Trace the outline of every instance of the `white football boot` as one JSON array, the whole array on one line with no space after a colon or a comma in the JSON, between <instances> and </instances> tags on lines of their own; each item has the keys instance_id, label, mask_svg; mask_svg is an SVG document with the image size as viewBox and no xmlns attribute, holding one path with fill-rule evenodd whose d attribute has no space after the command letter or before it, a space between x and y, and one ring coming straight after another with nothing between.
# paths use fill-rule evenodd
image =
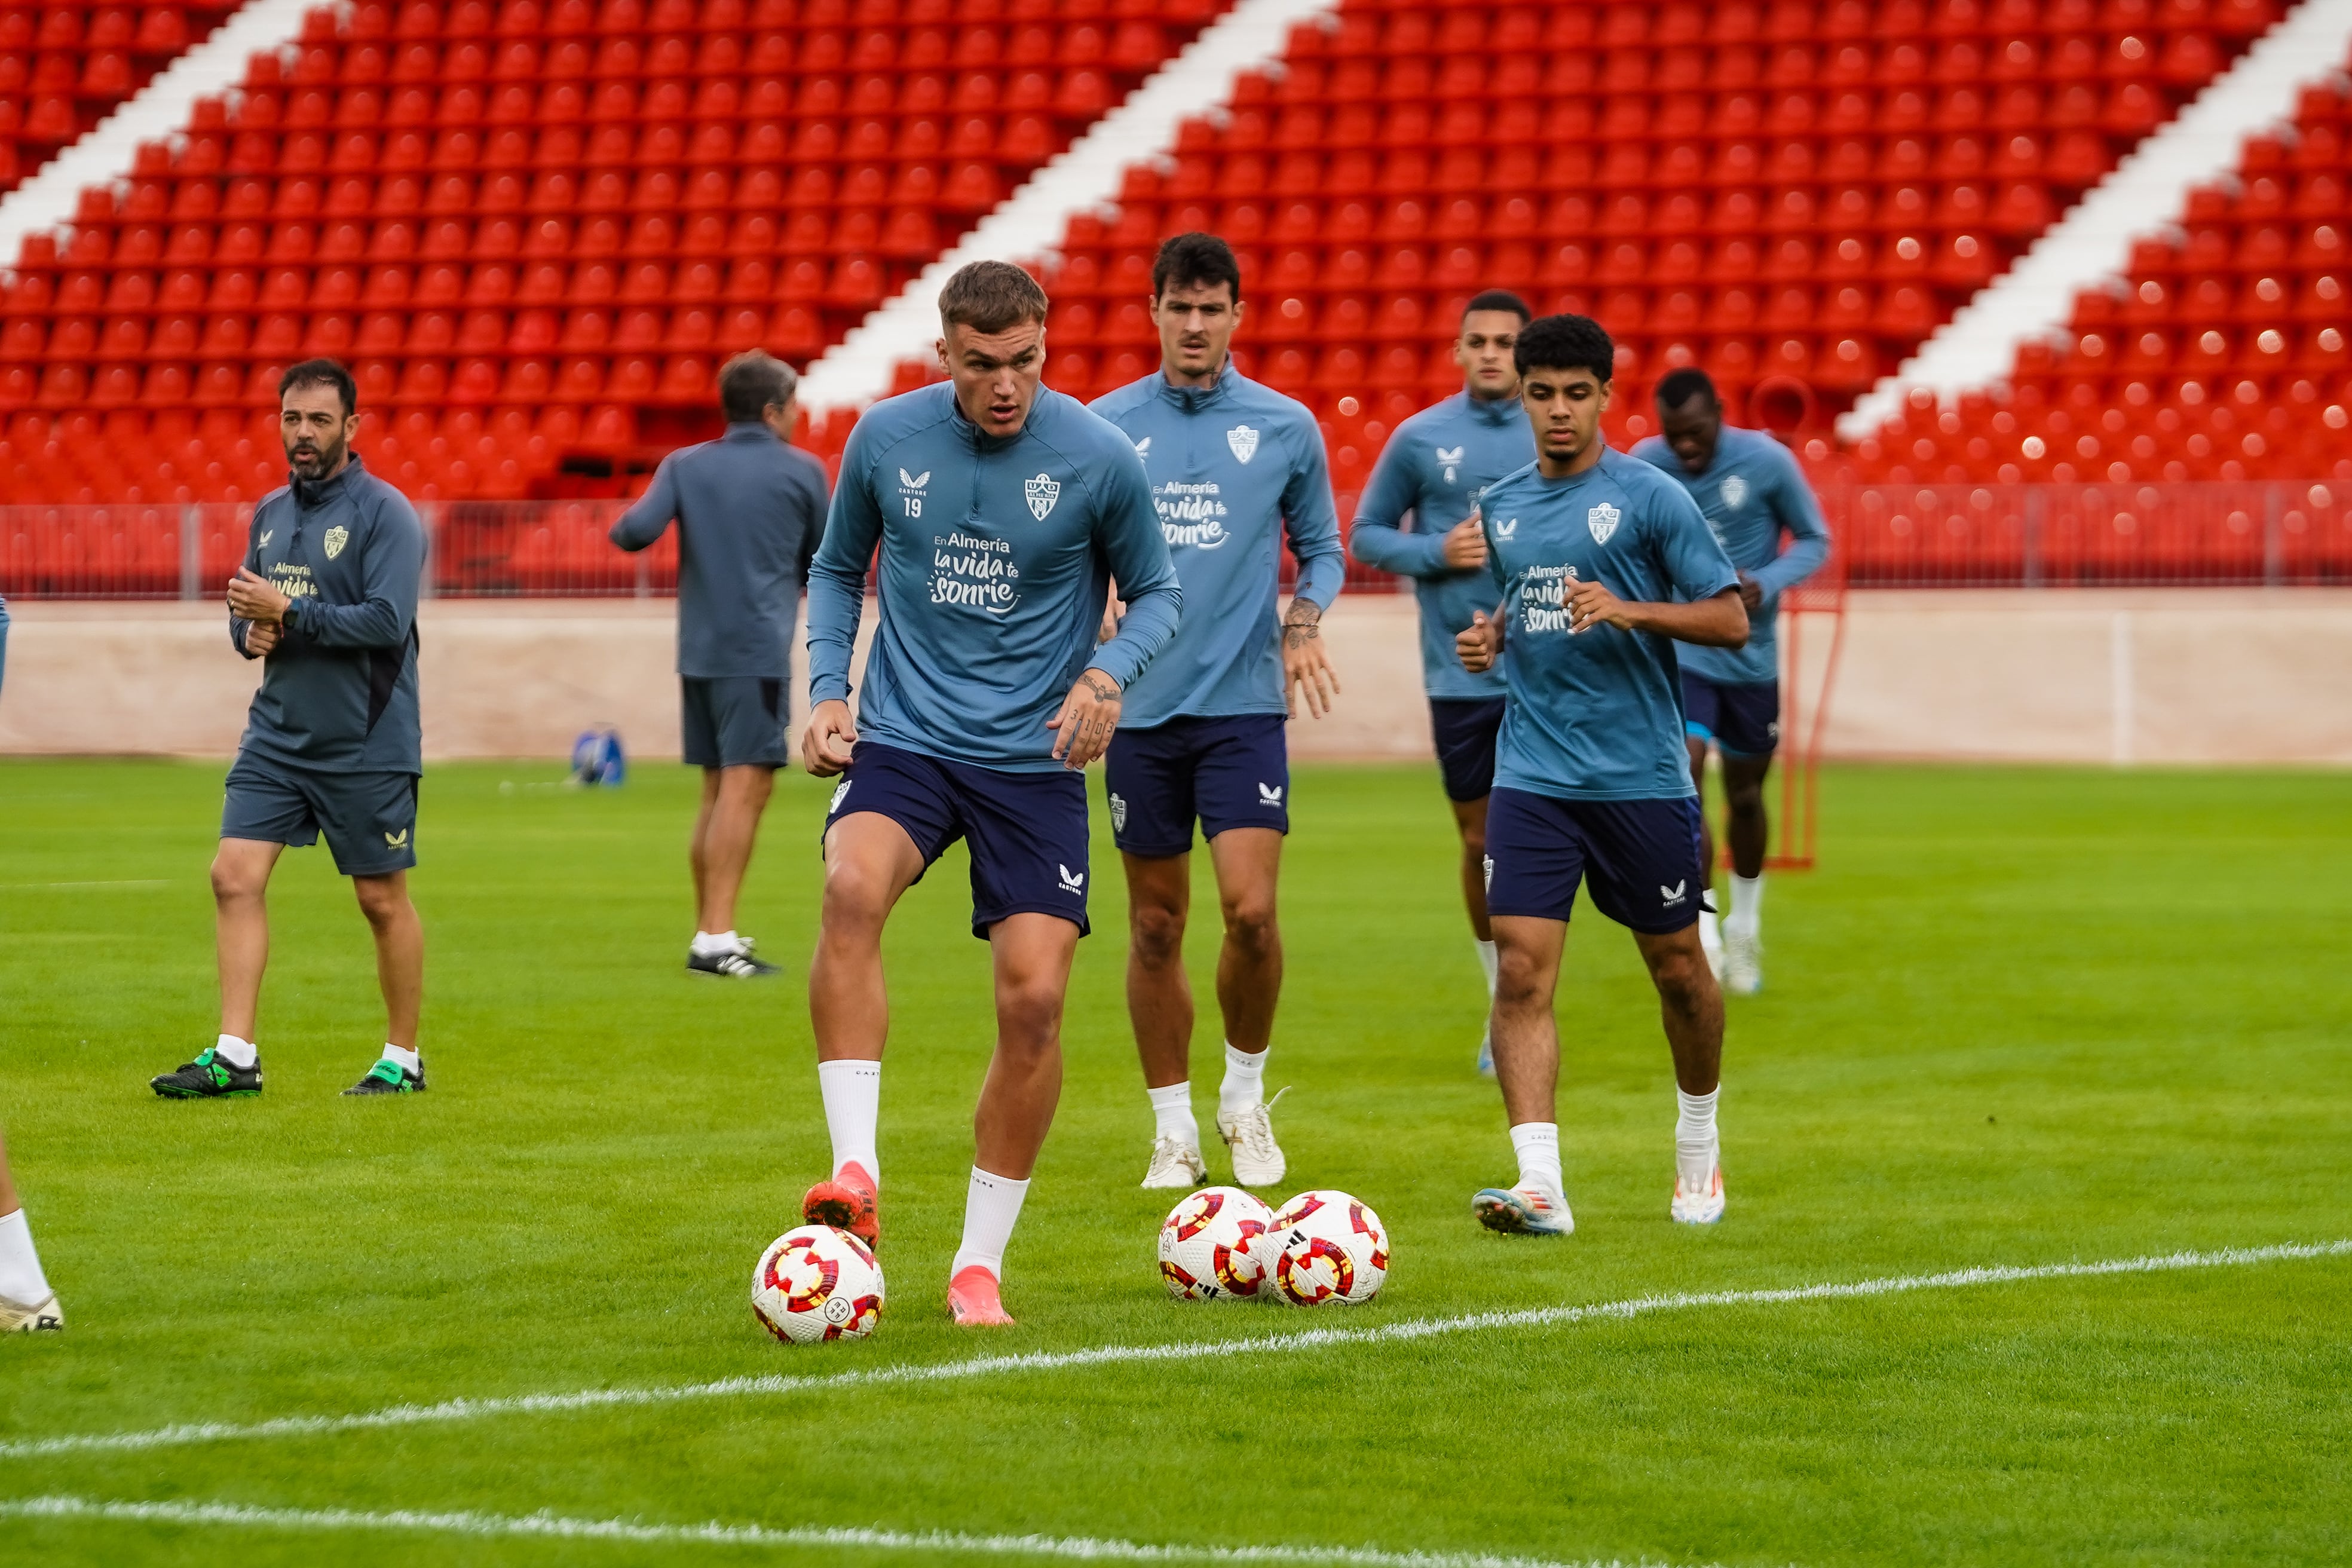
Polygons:
<instances>
[{"instance_id":1,"label":"white football boot","mask_svg":"<svg viewBox=\"0 0 2352 1568\"><path fill-rule=\"evenodd\" d=\"M1574 1222L1563 1193L1535 1186L1523 1186L1511 1189L1483 1189L1473 1197L1473 1210L1479 1222L1490 1229L1507 1234L1567 1236L1573 1233Z\"/></svg>"},{"instance_id":2,"label":"white football boot","mask_svg":"<svg viewBox=\"0 0 2352 1568\"><path fill-rule=\"evenodd\" d=\"M1720 979L1725 968L1725 949L1718 916L1714 910L1703 906L1698 916L1697 925L1703 952L1713 973Z\"/></svg>"},{"instance_id":3,"label":"white football boot","mask_svg":"<svg viewBox=\"0 0 2352 1568\"><path fill-rule=\"evenodd\" d=\"M1483 1034L1476 1059L1476 1069L1480 1075L1491 1079L1496 1076L1493 1049L1493 1033L1491 1016Z\"/></svg>"},{"instance_id":4,"label":"white football boot","mask_svg":"<svg viewBox=\"0 0 2352 1568\"><path fill-rule=\"evenodd\" d=\"M52 1292L44 1302L33 1305L23 1304L0 1297L0 1333L47 1331L61 1331L65 1326L61 1308L56 1295Z\"/></svg>"},{"instance_id":5,"label":"white football boot","mask_svg":"<svg viewBox=\"0 0 2352 1568\"><path fill-rule=\"evenodd\" d=\"M1762 950L1760 936L1751 926L1726 923L1723 931L1723 953L1716 966L1725 989L1733 994L1750 995L1758 994L1763 986L1760 961Z\"/></svg>"},{"instance_id":6,"label":"white football boot","mask_svg":"<svg viewBox=\"0 0 2352 1568\"><path fill-rule=\"evenodd\" d=\"M1670 1215L1675 1222L1694 1225L1710 1225L1720 1221L1726 1208L1725 1187L1719 1163L1711 1164L1708 1178L1704 1184L1694 1187L1678 1173L1670 1205Z\"/></svg>"},{"instance_id":7,"label":"white football boot","mask_svg":"<svg viewBox=\"0 0 2352 1568\"><path fill-rule=\"evenodd\" d=\"M1263 1101L1234 1113L1220 1111L1215 1123L1221 1137L1230 1149L1236 1184L1246 1188L1279 1184L1286 1173L1286 1160L1271 1130L1270 1111L1287 1090L1287 1087L1270 1101Z\"/></svg>"},{"instance_id":8,"label":"white football boot","mask_svg":"<svg viewBox=\"0 0 2352 1568\"><path fill-rule=\"evenodd\" d=\"M1145 1189L1190 1190L1203 1184L1206 1177L1205 1163L1199 1147L1180 1142L1175 1137L1155 1137L1146 1174L1139 1185Z\"/></svg>"}]
</instances>

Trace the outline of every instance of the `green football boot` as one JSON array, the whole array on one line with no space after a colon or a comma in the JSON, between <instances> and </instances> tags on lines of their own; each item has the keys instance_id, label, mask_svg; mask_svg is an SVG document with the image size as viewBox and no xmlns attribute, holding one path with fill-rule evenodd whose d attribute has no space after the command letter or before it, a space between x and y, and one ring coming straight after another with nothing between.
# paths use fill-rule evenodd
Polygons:
<instances>
[{"instance_id":1,"label":"green football boot","mask_svg":"<svg viewBox=\"0 0 2352 1568\"><path fill-rule=\"evenodd\" d=\"M418 1068L412 1073L390 1058L379 1059L357 1083L341 1092L346 1096L360 1096L421 1093L427 1088L420 1058Z\"/></svg>"},{"instance_id":2,"label":"green football boot","mask_svg":"<svg viewBox=\"0 0 2352 1568\"><path fill-rule=\"evenodd\" d=\"M209 1048L174 1071L151 1079L151 1086L160 1098L192 1099L257 1097L262 1093L263 1077L257 1059L251 1068L238 1068L213 1048Z\"/></svg>"}]
</instances>

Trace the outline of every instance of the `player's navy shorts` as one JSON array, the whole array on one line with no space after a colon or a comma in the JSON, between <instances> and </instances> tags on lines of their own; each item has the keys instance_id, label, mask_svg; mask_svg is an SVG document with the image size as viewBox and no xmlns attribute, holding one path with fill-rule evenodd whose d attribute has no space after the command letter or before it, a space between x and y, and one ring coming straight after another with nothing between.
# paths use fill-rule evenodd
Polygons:
<instances>
[{"instance_id":1,"label":"player's navy shorts","mask_svg":"<svg viewBox=\"0 0 2352 1568\"><path fill-rule=\"evenodd\" d=\"M1465 803L1486 798L1492 791L1498 735L1507 700L1498 697L1488 699L1429 699L1433 732L1445 792L1450 800Z\"/></svg>"},{"instance_id":2,"label":"player's navy shorts","mask_svg":"<svg viewBox=\"0 0 2352 1568\"><path fill-rule=\"evenodd\" d=\"M1190 851L1195 817L1206 840L1234 827L1266 827L1286 834L1288 794L1286 717L1280 714L1181 718L1146 729L1116 731L1105 763L1115 839L1121 851L1144 858L1168 858Z\"/></svg>"},{"instance_id":3,"label":"player's navy shorts","mask_svg":"<svg viewBox=\"0 0 2352 1568\"><path fill-rule=\"evenodd\" d=\"M782 766L788 759L788 700L783 679L752 677L681 678L683 759L688 764L708 768L754 765L773 768Z\"/></svg>"},{"instance_id":4,"label":"player's navy shorts","mask_svg":"<svg viewBox=\"0 0 2352 1568\"><path fill-rule=\"evenodd\" d=\"M1719 683L1683 671L1681 678L1685 701L1686 732L1692 739L1712 742L1728 756L1770 756L1779 741L1780 696L1778 679L1753 683Z\"/></svg>"},{"instance_id":5,"label":"player's navy shorts","mask_svg":"<svg viewBox=\"0 0 2352 1568\"><path fill-rule=\"evenodd\" d=\"M303 768L241 751L226 776L221 837L299 847L312 846L323 833L339 872L346 876L382 876L415 867L419 778L415 773L384 772L337 773Z\"/></svg>"},{"instance_id":6,"label":"player's navy shorts","mask_svg":"<svg viewBox=\"0 0 2352 1568\"><path fill-rule=\"evenodd\" d=\"M1490 915L1570 920L1580 879L1589 884L1593 904L1601 913L1638 931L1655 935L1677 931L1696 922L1706 883L1701 868L1699 807L1694 798L1661 798L1623 801L1564 800L1505 786L1493 790L1486 831L1486 899Z\"/></svg>"},{"instance_id":7,"label":"player's navy shorts","mask_svg":"<svg viewBox=\"0 0 2352 1568\"><path fill-rule=\"evenodd\" d=\"M826 828L845 816L866 811L887 816L905 829L923 858L926 870L960 837L970 845L973 935L986 941L993 925L1015 913L1040 912L1065 918L1087 934L1087 886L1089 840L1086 791L1082 774L1072 771L1008 772L958 763L877 742L859 742L828 808Z\"/></svg>"}]
</instances>

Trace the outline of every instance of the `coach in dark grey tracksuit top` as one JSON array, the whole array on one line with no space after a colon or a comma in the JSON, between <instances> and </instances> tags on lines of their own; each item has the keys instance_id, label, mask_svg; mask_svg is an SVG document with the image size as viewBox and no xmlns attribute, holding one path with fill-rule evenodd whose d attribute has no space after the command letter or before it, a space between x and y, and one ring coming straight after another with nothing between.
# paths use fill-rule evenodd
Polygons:
<instances>
[{"instance_id":1,"label":"coach in dark grey tracksuit top","mask_svg":"<svg viewBox=\"0 0 2352 1568\"><path fill-rule=\"evenodd\" d=\"M323 833L340 871L350 876L382 875L415 865L414 828L421 751L415 619L425 547L425 531L410 501L353 456L335 476L317 482L297 479L261 501L252 519L245 566L288 597L280 637L268 656L227 787L222 837L302 846ZM230 639L246 657L251 621L231 615Z\"/></svg>"},{"instance_id":2,"label":"coach in dark grey tracksuit top","mask_svg":"<svg viewBox=\"0 0 2352 1568\"><path fill-rule=\"evenodd\" d=\"M610 532L614 543L633 552L651 546L676 520L680 531L677 666L682 686L685 761L702 767L780 766L787 760L784 690L790 675L792 635L828 503L825 473L818 460L782 441L765 423L731 420L721 437L670 454L660 465L646 496L627 510Z\"/></svg>"},{"instance_id":3,"label":"coach in dark grey tracksuit top","mask_svg":"<svg viewBox=\"0 0 2352 1568\"><path fill-rule=\"evenodd\" d=\"M791 368L756 350L729 362L719 377L727 427L720 438L674 452L661 463L645 497L627 510L611 531L612 542L629 552L648 548L676 521L680 531L677 668L681 680L683 760L704 769L704 793L688 854L698 896L698 927L687 964L692 973L754 979L778 972L751 955L751 943L734 931L735 901L776 770L789 757L787 690L793 626L829 504L823 465L789 445L797 379Z\"/></svg>"}]
</instances>

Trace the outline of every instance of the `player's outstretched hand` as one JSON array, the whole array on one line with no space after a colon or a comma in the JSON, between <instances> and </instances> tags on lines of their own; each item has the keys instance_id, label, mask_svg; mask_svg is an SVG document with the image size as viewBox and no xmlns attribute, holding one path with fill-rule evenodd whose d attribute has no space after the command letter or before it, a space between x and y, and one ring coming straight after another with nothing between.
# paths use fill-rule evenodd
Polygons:
<instances>
[{"instance_id":1,"label":"player's outstretched hand","mask_svg":"<svg viewBox=\"0 0 2352 1568\"><path fill-rule=\"evenodd\" d=\"M1102 671L1090 668L1083 671L1056 714L1046 726L1057 732L1052 754L1072 771L1081 770L1106 752L1121 714L1122 694L1118 683Z\"/></svg>"},{"instance_id":2,"label":"player's outstretched hand","mask_svg":"<svg viewBox=\"0 0 2352 1568\"><path fill-rule=\"evenodd\" d=\"M1483 611L1475 613L1472 624L1456 636L1457 657L1465 669L1473 673L1482 673L1492 668L1499 655L1502 643L1502 628Z\"/></svg>"},{"instance_id":3,"label":"player's outstretched hand","mask_svg":"<svg viewBox=\"0 0 2352 1568\"><path fill-rule=\"evenodd\" d=\"M1487 552L1479 511L1475 510L1444 536L1443 560L1449 568L1465 570L1482 567L1486 564Z\"/></svg>"},{"instance_id":4,"label":"player's outstretched hand","mask_svg":"<svg viewBox=\"0 0 2352 1568\"><path fill-rule=\"evenodd\" d=\"M226 602L233 614L253 622L277 624L290 600L263 578L241 566L227 586Z\"/></svg>"},{"instance_id":5,"label":"player's outstretched hand","mask_svg":"<svg viewBox=\"0 0 2352 1568\"><path fill-rule=\"evenodd\" d=\"M1302 703L1312 716L1318 719L1330 710L1332 699L1339 692L1339 681L1319 633L1320 608L1310 601L1294 600L1283 626L1283 655L1286 702L1290 716L1296 717Z\"/></svg>"},{"instance_id":6,"label":"player's outstretched hand","mask_svg":"<svg viewBox=\"0 0 2352 1568\"><path fill-rule=\"evenodd\" d=\"M1598 622L1634 630L1634 608L1617 597L1601 582L1578 580L1570 584L1565 600L1570 610L1570 633L1580 633Z\"/></svg>"},{"instance_id":7,"label":"player's outstretched hand","mask_svg":"<svg viewBox=\"0 0 2352 1568\"><path fill-rule=\"evenodd\" d=\"M828 700L815 705L804 731L802 745L803 766L809 773L818 777L829 777L843 772L849 764L858 734L847 703L839 700Z\"/></svg>"},{"instance_id":8,"label":"player's outstretched hand","mask_svg":"<svg viewBox=\"0 0 2352 1568\"><path fill-rule=\"evenodd\" d=\"M253 658L265 658L276 648L281 637L281 627L277 623L262 622L248 622L244 639L244 649L247 657Z\"/></svg>"}]
</instances>

